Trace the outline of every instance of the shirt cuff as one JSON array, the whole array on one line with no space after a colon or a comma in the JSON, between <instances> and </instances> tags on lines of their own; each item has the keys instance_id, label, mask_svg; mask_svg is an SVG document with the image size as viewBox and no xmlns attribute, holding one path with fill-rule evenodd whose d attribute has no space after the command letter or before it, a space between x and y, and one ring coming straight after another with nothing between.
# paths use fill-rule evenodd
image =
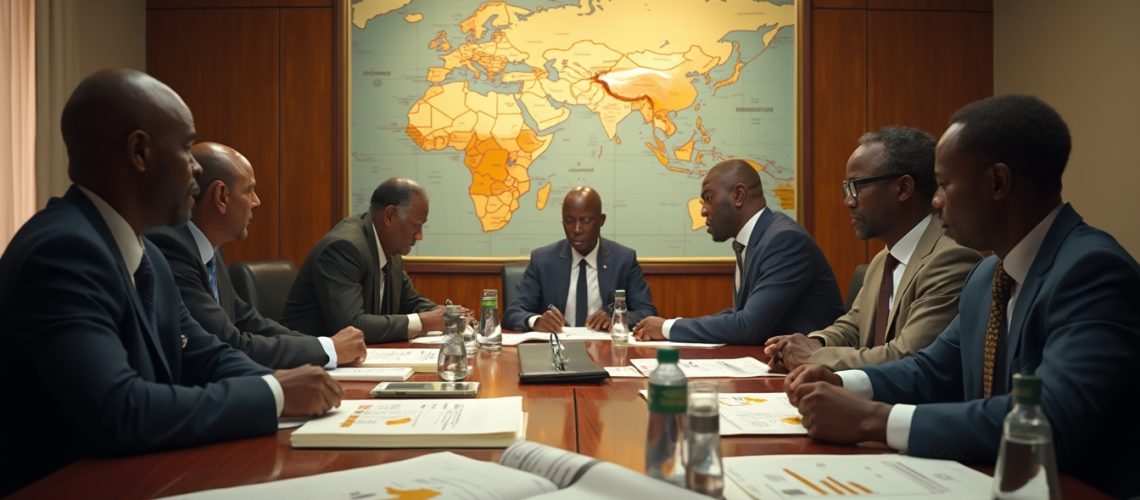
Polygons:
<instances>
[{"instance_id":1,"label":"shirt cuff","mask_svg":"<svg viewBox=\"0 0 1140 500\"><path fill-rule=\"evenodd\" d=\"M420 335L422 328L422 323L418 314L418 313L407 314L408 322L408 333L407 338L410 340Z\"/></svg>"},{"instance_id":2,"label":"shirt cuff","mask_svg":"<svg viewBox=\"0 0 1140 500\"><path fill-rule=\"evenodd\" d=\"M910 431L914 413L917 407L909 404L894 404L889 414L886 433L888 446L901 452L905 453L908 448Z\"/></svg>"},{"instance_id":3,"label":"shirt cuff","mask_svg":"<svg viewBox=\"0 0 1140 500\"><path fill-rule=\"evenodd\" d=\"M273 394L275 402L277 417L280 417L283 411L284 401L283 389L282 388L279 381L271 374L261 376L266 383Z\"/></svg>"},{"instance_id":4,"label":"shirt cuff","mask_svg":"<svg viewBox=\"0 0 1140 500\"><path fill-rule=\"evenodd\" d=\"M528 318L527 317L526 323L529 329L533 331L534 326L537 321L541 316L539 315L533 315Z\"/></svg>"},{"instance_id":5,"label":"shirt cuff","mask_svg":"<svg viewBox=\"0 0 1140 500\"><path fill-rule=\"evenodd\" d=\"M662 329L662 334L665 339L670 339L670 331L672 326L679 318L673 319L668 319L663 322Z\"/></svg>"},{"instance_id":6,"label":"shirt cuff","mask_svg":"<svg viewBox=\"0 0 1140 500\"><path fill-rule=\"evenodd\" d=\"M323 368L329 369L333 369L337 367L338 363L338 359L333 341L330 337L317 337L317 338L328 357L328 361Z\"/></svg>"},{"instance_id":7,"label":"shirt cuff","mask_svg":"<svg viewBox=\"0 0 1140 500\"><path fill-rule=\"evenodd\" d=\"M872 399L873 395L873 388L869 376L864 372L860 370L844 370L835 373L841 378L844 388L856 395L864 399Z\"/></svg>"}]
</instances>

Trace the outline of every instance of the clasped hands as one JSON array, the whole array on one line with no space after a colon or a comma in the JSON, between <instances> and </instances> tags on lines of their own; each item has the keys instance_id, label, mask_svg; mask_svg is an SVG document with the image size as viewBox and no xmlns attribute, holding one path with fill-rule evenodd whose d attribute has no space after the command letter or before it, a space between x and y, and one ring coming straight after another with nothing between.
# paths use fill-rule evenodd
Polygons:
<instances>
[{"instance_id":1,"label":"clasped hands","mask_svg":"<svg viewBox=\"0 0 1140 500\"><path fill-rule=\"evenodd\" d=\"M854 444L862 442L886 442L886 428L891 406L859 397L843 387L841 378L829 369L816 364L805 364L794 369L785 377L785 389L790 403L798 409L802 416L802 423L811 438L821 441L842 444Z\"/></svg>"}]
</instances>

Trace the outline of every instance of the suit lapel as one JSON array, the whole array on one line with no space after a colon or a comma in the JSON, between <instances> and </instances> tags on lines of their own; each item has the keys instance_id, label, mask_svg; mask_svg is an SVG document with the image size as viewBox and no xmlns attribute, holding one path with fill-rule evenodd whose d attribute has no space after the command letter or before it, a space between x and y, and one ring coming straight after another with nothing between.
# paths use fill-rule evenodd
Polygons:
<instances>
[{"instance_id":1,"label":"suit lapel","mask_svg":"<svg viewBox=\"0 0 1140 500\"><path fill-rule=\"evenodd\" d=\"M735 309L740 310L744 305L745 299L748 295L747 291L751 288L752 278L755 274L754 267L760 258L761 249L759 243L762 239L764 234L774 221L775 215L771 209L764 209L753 228L746 247L744 267L742 271L740 288L736 291L734 299L735 303Z\"/></svg>"},{"instance_id":2,"label":"suit lapel","mask_svg":"<svg viewBox=\"0 0 1140 500\"><path fill-rule=\"evenodd\" d=\"M1054 221L1040 247L1018 295L1008 333L1008 340L1004 348L1006 365L1010 366L1020 350L1020 342L1030 307L1035 301L1041 286L1042 278L1052 266L1061 245L1075 227L1082 222L1081 217L1073 210L1069 204L1065 204ZM1006 377L1011 377L1013 373L1005 373Z\"/></svg>"},{"instance_id":3,"label":"suit lapel","mask_svg":"<svg viewBox=\"0 0 1140 500\"><path fill-rule=\"evenodd\" d=\"M884 249L872 259L864 276L864 281L860 293L866 299L859 306L865 310L860 310L860 345L864 347L873 347L875 336L875 317L884 269L887 250Z\"/></svg>"},{"instance_id":4,"label":"suit lapel","mask_svg":"<svg viewBox=\"0 0 1140 500\"><path fill-rule=\"evenodd\" d=\"M99 211L86 195L76 187L72 186L65 195L65 199L75 204L96 230L115 259L116 266L119 272L121 283L125 290L129 290L128 297L137 323L152 355L152 358L157 360L167 380L172 380L170 368L157 332L151 326L144 311L133 277L127 270L124 258L107 225ZM126 334L120 330L119 336ZM155 373L156 377L161 374Z\"/></svg>"},{"instance_id":5,"label":"suit lapel","mask_svg":"<svg viewBox=\"0 0 1140 500\"><path fill-rule=\"evenodd\" d=\"M227 263L220 247L215 250L215 271L218 290L218 297L219 303L229 318L235 318L234 299L234 290L232 286L228 272Z\"/></svg>"},{"instance_id":6,"label":"suit lapel","mask_svg":"<svg viewBox=\"0 0 1140 500\"><path fill-rule=\"evenodd\" d=\"M602 308L606 309L607 305L613 303L613 296L615 287L612 266L614 265L612 261L613 257L612 250L608 244L603 244L607 240L599 238L599 244L597 263L598 267L597 272L600 297L602 302Z\"/></svg>"},{"instance_id":7,"label":"suit lapel","mask_svg":"<svg viewBox=\"0 0 1140 500\"><path fill-rule=\"evenodd\" d=\"M568 242L564 239L559 242L557 255L558 259L555 271L552 277L554 297L561 297L560 303L553 304L560 309L560 311L565 312L568 301L568 293L570 278L571 268L573 264L572 259L572 253Z\"/></svg>"},{"instance_id":8,"label":"suit lapel","mask_svg":"<svg viewBox=\"0 0 1140 500\"><path fill-rule=\"evenodd\" d=\"M895 319L899 313L901 300L905 293L914 285L914 281L923 263L932 253L938 240L943 234L940 221L933 216L916 244L915 249L904 269L904 273L900 280L898 289L895 290L886 330L889 334L892 330Z\"/></svg>"},{"instance_id":9,"label":"suit lapel","mask_svg":"<svg viewBox=\"0 0 1140 500\"><path fill-rule=\"evenodd\" d=\"M364 286L368 286L372 303L371 310L379 314L385 314L384 302L389 300L388 294L384 294L383 301L379 282L382 272L379 266L379 249L376 242L377 238L375 229L366 211L358 221L364 234L365 241L369 251L367 266L369 271L366 276L371 277ZM383 276L386 288L391 289L388 284L391 280L391 276ZM389 271L395 266L389 265Z\"/></svg>"}]
</instances>

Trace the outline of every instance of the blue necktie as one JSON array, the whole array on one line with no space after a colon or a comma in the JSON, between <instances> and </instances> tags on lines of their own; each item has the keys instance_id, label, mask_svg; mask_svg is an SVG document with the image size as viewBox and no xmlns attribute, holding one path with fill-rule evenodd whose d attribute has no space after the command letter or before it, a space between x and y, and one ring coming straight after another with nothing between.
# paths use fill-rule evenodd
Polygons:
<instances>
[{"instance_id":1,"label":"blue necktie","mask_svg":"<svg viewBox=\"0 0 1140 500\"><path fill-rule=\"evenodd\" d=\"M576 296L576 303L575 316L576 326L585 326L587 316L588 302L586 273L587 267L587 263L585 259L579 260Z\"/></svg>"},{"instance_id":2,"label":"blue necktie","mask_svg":"<svg viewBox=\"0 0 1140 500\"><path fill-rule=\"evenodd\" d=\"M140 297L144 312L152 330L157 330L157 321L155 305L155 274L153 266L150 260L144 250L140 264L134 275L136 289Z\"/></svg>"},{"instance_id":3,"label":"blue necktie","mask_svg":"<svg viewBox=\"0 0 1140 500\"><path fill-rule=\"evenodd\" d=\"M216 267L215 265L216 257L212 257L206 264L207 272L212 294L215 301L219 301L219 297L216 273Z\"/></svg>"}]
</instances>

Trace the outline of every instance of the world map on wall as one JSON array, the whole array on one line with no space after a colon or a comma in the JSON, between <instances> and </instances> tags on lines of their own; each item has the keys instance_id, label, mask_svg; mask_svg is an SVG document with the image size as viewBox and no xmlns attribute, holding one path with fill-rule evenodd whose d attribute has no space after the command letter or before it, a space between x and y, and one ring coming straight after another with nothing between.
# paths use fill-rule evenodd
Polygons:
<instances>
[{"instance_id":1,"label":"world map on wall","mask_svg":"<svg viewBox=\"0 0 1140 500\"><path fill-rule=\"evenodd\" d=\"M725 243L712 243L700 214L700 186L705 173L719 161L736 157L751 159L761 176L769 207L795 217L794 118L795 7L790 1L718 0L637 1L623 0L519 0L504 2L361 0L351 5L351 205L354 212L366 211L374 186L393 175L414 178L426 187L431 203L423 240L413 250L414 256L515 257L562 238L561 199L572 186L589 185L601 194L607 219L601 233L650 257L722 257L732 254Z\"/></svg>"}]
</instances>

